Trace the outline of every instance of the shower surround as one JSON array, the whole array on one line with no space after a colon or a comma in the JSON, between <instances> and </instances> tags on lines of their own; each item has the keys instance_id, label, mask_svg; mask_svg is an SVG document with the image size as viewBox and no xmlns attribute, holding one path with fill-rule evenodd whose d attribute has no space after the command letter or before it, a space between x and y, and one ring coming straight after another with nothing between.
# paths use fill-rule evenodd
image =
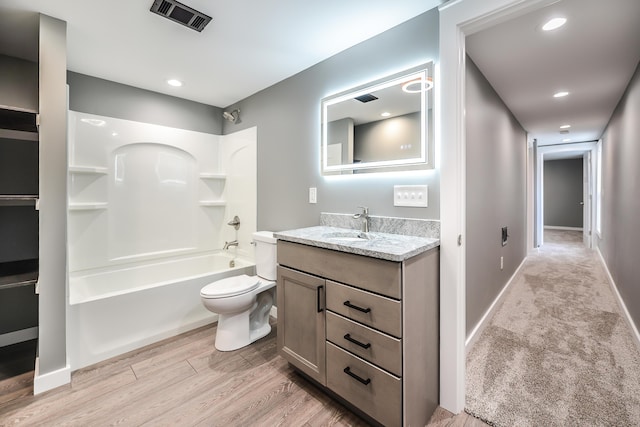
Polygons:
<instances>
[{"instance_id":1,"label":"shower surround","mask_svg":"<svg viewBox=\"0 0 640 427\"><path fill-rule=\"evenodd\" d=\"M201 306L199 289L211 281L237 274L254 274L254 258L251 235L256 229L256 128L222 136L69 111L68 246L68 340L71 369L77 369L156 341L214 321L217 317ZM226 225L237 214L242 224L239 230ZM223 252L224 242L238 239L239 245Z\"/></svg>"}]
</instances>

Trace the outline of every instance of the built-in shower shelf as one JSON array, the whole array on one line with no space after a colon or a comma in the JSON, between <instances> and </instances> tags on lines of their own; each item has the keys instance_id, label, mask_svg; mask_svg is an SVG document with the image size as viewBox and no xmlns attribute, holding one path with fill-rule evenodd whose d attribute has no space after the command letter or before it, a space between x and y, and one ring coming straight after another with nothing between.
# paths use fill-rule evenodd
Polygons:
<instances>
[{"instance_id":1,"label":"built-in shower shelf","mask_svg":"<svg viewBox=\"0 0 640 427\"><path fill-rule=\"evenodd\" d=\"M214 173L201 173L200 175L199 173L199 178L205 180L226 180L226 174Z\"/></svg>"},{"instance_id":2,"label":"built-in shower shelf","mask_svg":"<svg viewBox=\"0 0 640 427\"><path fill-rule=\"evenodd\" d=\"M207 207L222 207L226 206L226 202L224 201L203 200L202 200L199 202L200 206Z\"/></svg>"},{"instance_id":3,"label":"built-in shower shelf","mask_svg":"<svg viewBox=\"0 0 640 427\"><path fill-rule=\"evenodd\" d=\"M84 202L80 203L70 203L68 207L70 211L77 211L96 210L100 210L107 209L108 203L104 202Z\"/></svg>"},{"instance_id":4,"label":"built-in shower shelf","mask_svg":"<svg viewBox=\"0 0 640 427\"><path fill-rule=\"evenodd\" d=\"M94 166L69 166L68 170L72 173L81 174L103 174L103 175L108 173L108 168L104 167Z\"/></svg>"}]
</instances>

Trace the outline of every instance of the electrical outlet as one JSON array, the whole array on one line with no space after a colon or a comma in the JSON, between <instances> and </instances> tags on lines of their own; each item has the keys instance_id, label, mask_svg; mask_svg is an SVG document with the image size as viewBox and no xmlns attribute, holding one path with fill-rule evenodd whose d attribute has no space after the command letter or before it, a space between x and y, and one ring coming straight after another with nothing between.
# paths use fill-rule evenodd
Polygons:
<instances>
[{"instance_id":1,"label":"electrical outlet","mask_svg":"<svg viewBox=\"0 0 640 427\"><path fill-rule=\"evenodd\" d=\"M310 187L309 190L309 203L313 204L317 203L317 188L315 187Z\"/></svg>"},{"instance_id":2,"label":"electrical outlet","mask_svg":"<svg viewBox=\"0 0 640 427\"><path fill-rule=\"evenodd\" d=\"M394 188L394 206L423 207L428 207L428 189L427 185L396 185Z\"/></svg>"}]
</instances>

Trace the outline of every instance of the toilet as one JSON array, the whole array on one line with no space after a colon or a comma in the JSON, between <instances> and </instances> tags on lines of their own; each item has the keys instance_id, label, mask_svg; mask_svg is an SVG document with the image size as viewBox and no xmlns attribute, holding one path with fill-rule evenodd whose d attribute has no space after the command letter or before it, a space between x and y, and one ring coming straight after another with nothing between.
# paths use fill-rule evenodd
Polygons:
<instances>
[{"instance_id":1,"label":"toilet","mask_svg":"<svg viewBox=\"0 0 640 427\"><path fill-rule=\"evenodd\" d=\"M223 351L232 351L246 346L270 333L269 315L273 302L273 289L276 284L276 241L272 232L262 231L253 233L253 240L255 244L256 276L241 275L227 278L213 282L202 288L200 294L203 305L210 311L219 314L215 344L216 349Z\"/></svg>"}]
</instances>

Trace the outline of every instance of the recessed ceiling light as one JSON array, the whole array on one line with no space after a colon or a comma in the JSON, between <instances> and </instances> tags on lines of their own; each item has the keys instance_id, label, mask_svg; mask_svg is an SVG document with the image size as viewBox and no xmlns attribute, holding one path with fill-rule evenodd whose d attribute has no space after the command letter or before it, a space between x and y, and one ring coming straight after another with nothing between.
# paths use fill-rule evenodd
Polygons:
<instances>
[{"instance_id":1,"label":"recessed ceiling light","mask_svg":"<svg viewBox=\"0 0 640 427\"><path fill-rule=\"evenodd\" d=\"M559 18L554 18L545 23L542 27L542 30L547 31L551 31L561 27L562 26L566 23L567 19L558 17Z\"/></svg>"},{"instance_id":2,"label":"recessed ceiling light","mask_svg":"<svg viewBox=\"0 0 640 427\"><path fill-rule=\"evenodd\" d=\"M179 80L175 79L169 79L168 81L167 79L167 84L168 84L175 87L181 87L183 83Z\"/></svg>"},{"instance_id":3,"label":"recessed ceiling light","mask_svg":"<svg viewBox=\"0 0 640 427\"><path fill-rule=\"evenodd\" d=\"M561 140L563 141L561 142L569 142L573 140L570 138L566 138Z\"/></svg>"},{"instance_id":4,"label":"recessed ceiling light","mask_svg":"<svg viewBox=\"0 0 640 427\"><path fill-rule=\"evenodd\" d=\"M382 115L380 116L384 117L388 117L392 114L388 112L384 112L380 114Z\"/></svg>"},{"instance_id":5,"label":"recessed ceiling light","mask_svg":"<svg viewBox=\"0 0 640 427\"><path fill-rule=\"evenodd\" d=\"M568 124L560 126L560 129L568 129L572 126L571 125Z\"/></svg>"},{"instance_id":6,"label":"recessed ceiling light","mask_svg":"<svg viewBox=\"0 0 640 427\"><path fill-rule=\"evenodd\" d=\"M556 93L552 96L555 98L559 98L564 97L570 94L566 91L561 91Z\"/></svg>"}]
</instances>

